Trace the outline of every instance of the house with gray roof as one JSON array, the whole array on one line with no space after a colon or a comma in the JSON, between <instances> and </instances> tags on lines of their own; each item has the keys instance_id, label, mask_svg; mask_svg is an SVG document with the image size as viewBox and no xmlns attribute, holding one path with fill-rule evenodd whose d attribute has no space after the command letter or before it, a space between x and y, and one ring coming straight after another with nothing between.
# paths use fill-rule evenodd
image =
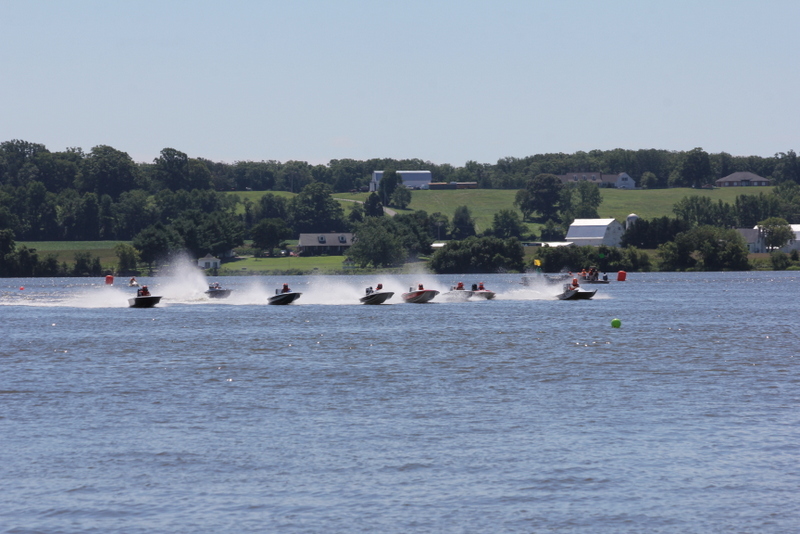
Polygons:
<instances>
[{"instance_id":1,"label":"house with gray roof","mask_svg":"<svg viewBox=\"0 0 800 534\"><path fill-rule=\"evenodd\" d=\"M353 243L353 233L339 233L331 232L329 233L301 233L299 239L297 247L297 253L301 255L342 255Z\"/></svg>"},{"instance_id":2,"label":"house with gray roof","mask_svg":"<svg viewBox=\"0 0 800 534\"><path fill-rule=\"evenodd\" d=\"M770 179L761 177L751 172L741 171L739 172L735 172L725 177L719 179L715 181L715 186L720 187L730 187L737 186L741 187L756 186L768 186L772 184Z\"/></svg>"}]
</instances>

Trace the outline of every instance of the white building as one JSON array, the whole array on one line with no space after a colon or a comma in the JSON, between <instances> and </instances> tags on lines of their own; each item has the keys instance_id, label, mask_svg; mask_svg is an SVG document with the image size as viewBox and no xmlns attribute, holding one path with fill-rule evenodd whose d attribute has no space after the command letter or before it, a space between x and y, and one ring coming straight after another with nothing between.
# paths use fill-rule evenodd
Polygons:
<instances>
[{"instance_id":1,"label":"white building","mask_svg":"<svg viewBox=\"0 0 800 534\"><path fill-rule=\"evenodd\" d=\"M197 260L197 264L199 268L204 269L219 269L221 263L220 259L215 257L208 253L206 256Z\"/></svg>"},{"instance_id":2,"label":"white building","mask_svg":"<svg viewBox=\"0 0 800 534\"><path fill-rule=\"evenodd\" d=\"M577 246L583 246L588 245L595 246L604 245L618 247L620 244L622 236L625 231L623 225L613 218L607 219L575 219L570 227L565 240L573 243Z\"/></svg>"},{"instance_id":3,"label":"white building","mask_svg":"<svg viewBox=\"0 0 800 534\"><path fill-rule=\"evenodd\" d=\"M757 253L762 252L769 252L766 246L763 233L757 224L752 230L744 229L737 229L745 238L749 251ZM800 250L800 224L790 224L794 237L789 242L779 249L781 252L788 253L794 250Z\"/></svg>"},{"instance_id":4,"label":"white building","mask_svg":"<svg viewBox=\"0 0 800 534\"><path fill-rule=\"evenodd\" d=\"M428 189L432 179L431 171L423 170L425 171L397 171L397 173L402 178L403 184L406 188L413 189ZM374 171L372 179L370 183L370 191L377 191L379 183L385 171Z\"/></svg>"}]
</instances>

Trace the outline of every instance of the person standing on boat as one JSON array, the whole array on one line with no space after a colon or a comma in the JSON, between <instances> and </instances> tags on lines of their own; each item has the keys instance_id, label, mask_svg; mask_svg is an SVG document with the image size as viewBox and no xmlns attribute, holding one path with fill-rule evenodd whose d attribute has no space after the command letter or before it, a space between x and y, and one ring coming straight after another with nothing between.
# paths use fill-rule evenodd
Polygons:
<instances>
[{"instance_id":1,"label":"person standing on boat","mask_svg":"<svg viewBox=\"0 0 800 534\"><path fill-rule=\"evenodd\" d=\"M287 283L284 283L282 288L281 293L287 293L291 292L291 291Z\"/></svg>"}]
</instances>

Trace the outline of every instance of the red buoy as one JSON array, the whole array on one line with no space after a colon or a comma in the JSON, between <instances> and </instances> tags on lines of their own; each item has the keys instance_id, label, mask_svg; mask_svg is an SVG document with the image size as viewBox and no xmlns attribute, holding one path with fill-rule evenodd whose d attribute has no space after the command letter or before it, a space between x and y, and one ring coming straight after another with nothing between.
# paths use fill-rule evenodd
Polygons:
<instances>
[{"instance_id":1,"label":"red buoy","mask_svg":"<svg viewBox=\"0 0 800 534\"><path fill-rule=\"evenodd\" d=\"M105 280L105 284L108 285L113 285L114 278L113 275L106 275Z\"/></svg>"},{"instance_id":2,"label":"red buoy","mask_svg":"<svg viewBox=\"0 0 800 534\"><path fill-rule=\"evenodd\" d=\"M621 281L619 282L626 281L627 272L621 270L621 271L618 272L617 277L617 281Z\"/></svg>"}]
</instances>

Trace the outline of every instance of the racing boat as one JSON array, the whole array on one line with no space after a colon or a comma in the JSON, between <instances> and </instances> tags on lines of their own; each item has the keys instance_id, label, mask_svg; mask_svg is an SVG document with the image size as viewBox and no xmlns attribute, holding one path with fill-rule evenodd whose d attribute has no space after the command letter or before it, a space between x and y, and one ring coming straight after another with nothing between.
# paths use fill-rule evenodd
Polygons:
<instances>
[{"instance_id":1,"label":"racing boat","mask_svg":"<svg viewBox=\"0 0 800 534\"><path fill-rule=\"evenodd\" d=\"M592 298L596 294L597 290L591 291L584 290L579 287L574 287L569 284L565 284L563 292L557 295L558 299L563 300L587 300Z\"/></svg>"},{"instance_id":2,"label":"racing boat","mask_svg":"<svg viewBox=\"0 0 800 534\"><path fill-rule=\"evenodd\" d=\"M360 302L364 304L373 305L382 304L393 296L395 292L385 291L374 291L360 298Z\"/></svg>"},{"instance_id":3,"label":"racing boat","mask_svg":"<svg viewBox=\"0 0 800 534\"><path fill-rule=\"evenodd\" d=\"M149 308L153 307L159 303L162 297L158 296L146 295L148 296L139 296L128 299L129 307L136 308Z\"/></svg>"},{"instance_id":4,"label":"racing boat","mask_svg":"<svg viewBox=\"0 0 800 534\"><path fill-rule=\"evenodd\" d=\"M219 284L215 283L216 284L210 284L207 291L204 293L210 298L226 298L231 295L232 289L227 289L221 288Z\"/></svg>"},{"instance_id":5,"label":"racing boat","mask_svg":"<svg viewBox=\"0 0 800 534\"><path fill-rule=\"evenodd\" d=\"M408 292L401 295L405 303L427 303L440 293L436 290L424 289L421 283L416 291L411 287Z\"/></svg>"},{"instance_id":6,"label":"racing boat","mask_svg":"<svg viewBox=\"0 0 800 534\"><path fill-rule=\"evenodd\" d=\"M474 294L474 290L478 287L475 285L473 285L473 290L467 290L464 285L463 282L459 282L456 286L452 286L449 291L442 294L442 299L449 301L465 301L469 299Z\"/></svg>"},{"instance_id":7,"label":"racing boat","mask_svg":"<svg viewBox=\"0 0 800 534\"><path fill-rule=\"evenodd\" d=\"M493 299L496 295L495 292L489 290L485 288L482 282L477 285L473 284L472 291L474 297L489 300Z\"/></svg>"}]
</instances>

